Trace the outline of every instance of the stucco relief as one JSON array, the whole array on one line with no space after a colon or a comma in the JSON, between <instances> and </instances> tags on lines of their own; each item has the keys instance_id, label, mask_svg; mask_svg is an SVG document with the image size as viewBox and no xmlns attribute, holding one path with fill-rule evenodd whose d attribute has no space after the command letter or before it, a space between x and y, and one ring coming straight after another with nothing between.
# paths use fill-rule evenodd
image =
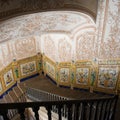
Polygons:
<instances>
[{"instance_id":1,"label":"stucco relief","mask_svg":"<svg viewBox=\"0 0 120 120\"><path fill-rule=\"evenodd\" d=\"M63 62L64 60L64 62L67 61L71 61L72 59L72 47L71 43L66 40L68 38L63 38L59 40L58 46L59 60ZM73 46L74 48L74 45Z\"/></svg>"},{"instance_id":2,"label":"stucco relief","mask_svg":"<svg viewBox=\"0 0 120 120\"><path fill-rule=\"evenodd\" d=\"M12 62L12 57L13 59L12 53L10 47L9 42L5 43L4 43L0 45L2 54L2 56L3 62L2 60L3 66L7 66L8 64Z\"/></svg>"},{"instance_id":3,"label":"stucco relief","mask_svg":"<svg viewBox=\"0 0 120 120\"><path fill-rule=\"evenodd\" d=\"M119 23L120 19L119 15L120 13L120 4L119 0L108 0L103 2L105 3L103 4L106 4L105 15L104 13L104 18L100 20L102 22L104 20L103 24L99 24L99 26L103 26L102 33L99 28L99 32L98 36L103 36L100 38L98 38L100 42L99 51L99 58L102 59L119 58L120 58L120 36L119 38L120 30L120 21ZM99 10L102 11L102 10L103 9ZM100 34L101 32L102 34L102 35Z\"/></svg>"},{"instance_id":4,"label":"stucco relief","mask_svg":"<svg viewBox=\"0 0 120 120\"><path fill-rule=\"evenodd\" d=\"M99 49L98 50L98 45L101 44L102 34L102 33L104 26L104 21L106 6L106 0L99 0L98 3L97 17L96 22L96 29L97 27L95 35L95 39L97 43L96 45L97 45L98 52L96 57L98 57Z\"/></svg>"},{"instance_id":5,"label":"stucco relief","mask_svg":"<svg viewBox=\"0 0 120 120\"><path fill-rule=\"evenodd\" d=\"M36 43L34 42L36 42L34 37L29 38L20 40L16 40L14 43L15 49L14 53L15 52L16 59L20 59L25 58L32 56L36 54Z\"/></svg>"},{"instance_id":6,"label":"stucco relief","mask_svg":"<svg viewBox=\"0 0 120 120\"><path fill-rule=\"evenodd\" d=\"M109 42L105 42L101 43L100 57L100 58L105 59L103 58L108 59L112 58L110 59L115 58L117 58L115 59L120 58L120 39L119 41L115 41L115 40L113 37L110 41L109 39Z\"/></svg>"},{"instance_id":7,"label":"stucco relief","mask_svg":"<svg viewBox=\"0 0 120 120\"><path fill-rule=\"evenodd\" d=\"M0 48L0 71L3 67L3 60L1 47Z\"/></svg>"},{"instance_id":8,"label":"stucco relief","mask_svg":"<svg viewBox=\"0 0 120 120\"><path fill-rule=\"evenodd\" d=\"M87 24L95 26L93 19L89 16L83 13L70 11L63 11L65 12L60 11L56 12L57 11L54 12L49 12L37 13L28 15L24 15L19 17L13 18L4 22L0 24L0 41L10 41L10 43L12 43L10 47L11 51L13 54L13 58L20 59L31 56L38 52L46 53L45 54L49 57L55 61L71 61L71 60L74 56L75 50L75 46L74 39L69 39L69 35L72 31L74 36L74 29L78 28L78 26L83 26ZM48 33L51 32L50 34L54 33L58 33L62 36L60 37L54 35L48 36L42 38L40 37L44 34ZM58 44L57 42L63 40L59 45ZM30 37L34 35L34 38ZM67 36L68 38L67 38L63 36ZM38 40L33 40L36 39Z\"/></svg>"},{"instance_id":9,"label":"stucco relief","mask_svg":"<svg viewBox=\"0 0 120 120\"><path fill-rule=\"evenodd\" d=\"M46 35L44 38L44 51L45 55L52 59L52 60L56 61L56 54L57 56L56 52L56 48L55 43L51 36L50 35Z\"/></svg>"},{"instance_id":10,"label":"stucco relief","mask_svg":"<svg viewBox=\"0 0 120 120\"><path fill-rule=\"evenodd\" d=\"M41 32L50 31L52 30L57 31L70 31L74 29L76 27L80 25L90 23L94 23L94 21L87 15L83 13L70 11L63 11L65 12L59 11L61 12L57 11L58 12L54 11L56 12L50 12L36 13L28 15L24 15L19 17L13 18L0 24L0 41L9 40L18 38L25 37L33 35L40 35Z\"/></svg>"},{"instance_id":11,"label":"stucco relief","mask_svg":"<svg viewBox=\"0 0 120 120\"><path fill-rule=\"evenodd\" d=\"M86 31L81 34L79 36L76 41L76 58L77 60L92 59L94 58L96 51L94 49L94 33L91 33L90 31Z\"/></svg>"},{"instance_id":12,"label":"stucco relief","mask_svg":"<svg viewBox=\"0 0 120 120\"><path fill-rule=\"evenodd\" d=\"M34 36L36 41L36 53L41 53L39 52L43 53L42 47L44 46L41 44L41 37L39 36Z\"/></svg>"}]
</instances>

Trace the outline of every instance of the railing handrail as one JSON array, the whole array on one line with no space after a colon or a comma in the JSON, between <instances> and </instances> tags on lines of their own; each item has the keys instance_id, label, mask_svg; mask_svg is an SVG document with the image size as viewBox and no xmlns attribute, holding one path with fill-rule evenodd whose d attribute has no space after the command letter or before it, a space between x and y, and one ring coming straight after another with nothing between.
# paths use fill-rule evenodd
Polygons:
<instances>
[{"instance_id":1,"label":"railing handrail","mask_svg":"<svg viewBox=\"0 0 120 120\"><path fill-rule=\"evenodd\" d=\"M105 118L102 120L108 119L106 118L111 117L111 119L109 120L114 120L114 116L116 107L116 104L118 99L118 95L114 95L116 96L105 97L93 99L92 98L88 99L72 100L49 100L45 101L27 102L9 103L0 103L0 108L3 108L1 109L0 110L0 116L1 114L4 118L4 120L10 120L7 115L9 109L12 110L16 109L20 115L21 120L25 120L25 117L24 112L26 108L32 108L35 113L35 116L36 120L39 120L39 116L38 111L41 107L45 107L47 111L48 116L48 120L52 120L51 115L52 107L56 107L58 112L57 112L59 116L59 120L62 120L61 117L62 116L62 111L60 110L65 110L66 112L63 112L64 113L65 113L65 117L67 114L67 119L69 120L73 120L73 119L78 117L78 110L81 109L80 111L79 111L81 115L82 113L82 119L85 119L85 117L87 113L84 111L86 111L86 107L90 109L90 113L92 110L93 109L95 109L94 113L94 120L96 120L98 112L98 105L100 108L102 112L102 107L103 109L104 107L104 112L102 116ZM99 106L99 102L102 105L100 106ZM103 107L103 103L105 106ZM91 118L90 114L89 117L90 118ZM92 109L91 107L92 105ZM75 120L77 120L76 118Z\"/></svg>"},{"instance_id":2,"label":"railing handrail","mask_svg":"<svg viewBox=\"0 0 120 120\"><path fill-rule=\"evenodd\" d=\"M87 99L73 100L68 100L54 101L55 100L51 101L43 101L29 102L24 102L10 103L0 103L0 108L9 109L13 109L18 108L18 106L21 108L23 108L23 105L26 109L28 107L32 107L36 104L38 106L49 106L51 103L51 105L55 105L59 103L62 104L70 104L68 103L72 104L77 103L75 104L82 103L86 103L98 101L99 102L100 100L100 102L114 99L118 99L118 95L116 95L114 96L109 97L105 98L107 97L92 99Z\"/></svg>"},{"instance_id":3,"label":"railing handrail","mask_svg":"<svg viewBox=\"0 0 120 120\"><path fill-rule=\"evenodd\" d=\"M14 103L11 101L7 103L0 103L0 108L3 108L1 109L0 110L0 114L4 119L5 120L12 120L10 119L14 117L14 115L19 114L21 120L25 120L25 119L30 116L25 116L25 113L26 107L28 111L30 107L33 113L34 112L35 114L31 116L37 120L39 120L39 118L41 115L37 112L43 107L47 110L48 120L52 120L52 113L54 113L58 114L59 118L59 120L62 120L62 117L69 120L78 120L79 116L82 120L86 119L85 117L88 113L89 115L89 119L91 119L93 116L90 115L92 111L94 114L94 120L96 120L97 117L101 117L101 113L102 115L103 120L110 118L112 118L108 120L114 120L114 116L116 107L116 104L118 99L118 95L110 96L105 96L93 98L83 98L77 99L64 97L56 94L33 88L30 88L26 86L26 92L22 95L25 96L27 95L31 102L23 101L21 98L21 102L18 98L18 101L14 101ZM102 112L103 110L104 112L104 113ZM30 111L29 112L30 114ZM88 112L89 110L89 113Z\"/></svg>"}]
</instances>

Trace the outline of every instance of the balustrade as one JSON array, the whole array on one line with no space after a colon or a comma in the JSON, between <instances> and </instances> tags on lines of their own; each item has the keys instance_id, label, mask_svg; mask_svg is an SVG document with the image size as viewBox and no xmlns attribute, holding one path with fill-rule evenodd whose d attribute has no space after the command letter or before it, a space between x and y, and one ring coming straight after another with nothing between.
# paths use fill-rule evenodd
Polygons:
<instances>
[{"instance_id":1,"label":"balustrade","mask_svg":"<svg viewBox=\"0 0 120 120\"><path fill-rule=\"evenodd\" d=\"M0 110L0 115L2 115L4 119L5 120L9 120L8 116L7 115L9 109L17 109L21 117L21 120L25 120L25 115L24 113L26 108L32 108L35 113L36 120L39 120L40 116L40 114L38 114L38 110L42 107L45 107L47 111L48 116L48 120L52 120L52 112L51 112L54 105L58 110L58 120L62 120L62 112L65 105L66 113L66 119L69 120L114 120L114 116L115 112L116 104L118 97L119 96L111 96L106 98L92 99L74 100L54 100L40 101L32 102L8 103L0 103L0 108L3 108L1 109Z\"/></svg>"},{"instance_id":2,"label":"balustrade","mask_svg":"<svg viewBox=\"0 0 120 120\"><path fill-rule=\"evenodd\" d=\"M58 120L62 120L62 118L66 119L67 120L114 120L116 105L118 97L117 95L113 96L106 96L101 98L91 99L86 99L76 100L68 98L51 93L50 93L40 90L34 88L30 88L26 87L26 91L24 93L22 90L20 87L21 86L15 86L17 87L13 88L13 91L11 91L0 100L2 101L0 104L0 120L12 120L12 117L16 115L14 114L18 114L19 115L21 120L24 120L30 116L26 115L26 111L29 112L30 107L34 113L34 116L31 117L34 119L39 120L41 116L41 115L39 112L40 109L44 107L46 109L48 117L48 120L52 120L52 114L55 113L58 115ZM27 102L26 97L27 94L27 99L30 99L30 102ZM13 99L12 97L13 95Z\"/></svg>"}]
</instances>

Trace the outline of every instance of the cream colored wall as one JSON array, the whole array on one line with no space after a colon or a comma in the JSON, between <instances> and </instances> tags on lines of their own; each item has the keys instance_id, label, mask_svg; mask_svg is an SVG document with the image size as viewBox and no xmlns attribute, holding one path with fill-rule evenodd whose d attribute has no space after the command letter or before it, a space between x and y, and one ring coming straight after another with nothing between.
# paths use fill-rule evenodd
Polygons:
<instances>
[{"instance_id":1,"label":"cream colored wall","mask_svg":"<svg viewBox=\"0 0 120 120\"><path fill-rule=\"evenodd\" d=\"M84 13L70 11L58 12L48 12L38 13L27 15L22 16L10 19L0 24L0 50L1 48L0 55L0 69L2 69L10 63L15 59L18 60L32 56L38 53L39 52L43 53L47 56L54 61L58 62L73 61L80 59L92 59L95 55L91 53L93 52L92 46L94 46L94 36L93 38L95 31L95 24L92 18ZM82 48L79 46L83 45L84 44ZM87 48L91 48L88 51ZM90 53L91 55L90 57L88 57ZM88 54L86 53L89 52Z\"/></svg>"},{"instance_id":2,"label":"cream colored wall","mask_svg":"<svg viewBox=\"0 0 120 120\"><path fill-rule=\"evenodd\" d=\"M13 58L13 54L11 50L12 47L10 46L10 42L3 42L5 43L1 43L0 46L0 63L1 67L0 65L0 70L4 68L6 66L12 62Z\"/></svg>"},{"instance_id":3,"label":"cream colored wall","mask_svg":"<svg viewBox=\"0 0 120 120\"><path fill-rule=\"evenodd\" d=\"M29 57L35 55L36 55L36 41L34 37L30 37L22 39L17 40L17 39L12 41L12 40L1 43L0 44L0 65L1 63L0 70L1 70L8 65L15 59L18 60Z\"/></svg>"},{"instance_id":4,"label":"cream colored wall","mask_svg":"<svg viewBox=\"0 0 120 120\"><path fill-rule=\"evenodd\" d=\"M101 59L120 59L120 33L119 35L120 31L120 16L119 18L120 12L120 4L119 0L100 0L98 4L99 5L98 9L97 24L97 31L96 36L98 43L98 58Z\"/></svg>"},{"instance_id":5,"label":"cream colored wall","mask_svg":"<svg viewBox=\"0 0 120 120\"><path fill-rule=\"evenodd\" d=\"M101 64L105 67L112 68L112 67L120 70L120 63L116 61L118 60L119 62L120 58L120 21L120 4L119 0L99 0L98 5L98 9L96 25L97 29L96 32L96 36L95 38L98 44L97 45L98 55L97 60L98 58L98 63L101 63L100 65L101 67ZM120 78L119 76L118 79L118 83L117 83L120 89ZM120 73L118 73L119 75L120 76Z\"/></svg>"}]
</instances>

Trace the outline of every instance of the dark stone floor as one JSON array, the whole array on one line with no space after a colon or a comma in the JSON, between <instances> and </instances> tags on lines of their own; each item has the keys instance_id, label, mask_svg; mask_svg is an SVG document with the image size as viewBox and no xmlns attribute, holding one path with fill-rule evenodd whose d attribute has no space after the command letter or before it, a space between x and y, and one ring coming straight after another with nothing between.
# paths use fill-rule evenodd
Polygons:
<instances>
[{"instance_id":1,"label":"dark stone floor","mask_svg":"<svg viewBox=\"0 0 120 120\"><path fill-rule=\"evenodd\" d=\"M73 90L69 88L65 88L57 87L58 86L54 84L49 78L45 77L42 75L41 76L37 76L28 80L27 80L24 82L22 83L25 83L26 86L42 90L55 94L59 94L58 95L70 98L83 99L92 98L96 98L101 97L99 98L106 97L109 95L104 95L100 94L92 93L82 90ZM120 98L119 98L116 111L116 119L114 120L120 120L120 114L119 116L120 112Z\"/></svg>"}]
</instances>

